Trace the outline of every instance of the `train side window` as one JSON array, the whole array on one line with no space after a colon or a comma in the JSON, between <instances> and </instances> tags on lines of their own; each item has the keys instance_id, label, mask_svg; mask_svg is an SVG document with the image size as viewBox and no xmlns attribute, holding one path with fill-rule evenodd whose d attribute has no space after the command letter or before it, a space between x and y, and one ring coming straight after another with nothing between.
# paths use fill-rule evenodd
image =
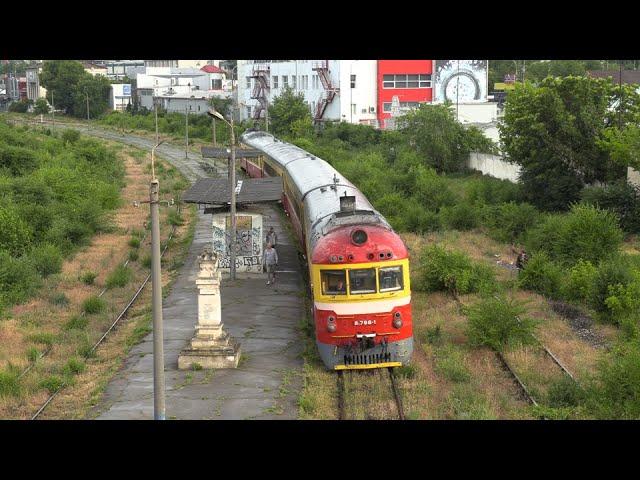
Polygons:
<instances>
[{"instance_id":1,"label":"train side window","mask_svg":"<svg viewBox=\"0 0 640 480\"><path fill-rule=\"evenodd\" d=\"M346 275L345 270L321 270L321 277L322 291L323 295L346 295Z\"/></svg>"},{"instance_id":2,"label":"train side window","mask_svg":"<svg viewBox=\"0 0 640 480\"><path fill-rule=\"evenodd\" d=\"M376 293L376 274L375 269L372 268L368 269L359 269L349 270L350 294L363 294Z\"/></svg>"},{"instance_id":3,"label":"train side window","mask_svg":"<svg viewBox=\"0 0 640 480\"><path fill-rule=\"evenodd\" d=\"M403 288L403 266L394 266L392 267L384 267L379 269L379 276L380 292L387 292L399 290Z\"/></svg>"}]
</instances>

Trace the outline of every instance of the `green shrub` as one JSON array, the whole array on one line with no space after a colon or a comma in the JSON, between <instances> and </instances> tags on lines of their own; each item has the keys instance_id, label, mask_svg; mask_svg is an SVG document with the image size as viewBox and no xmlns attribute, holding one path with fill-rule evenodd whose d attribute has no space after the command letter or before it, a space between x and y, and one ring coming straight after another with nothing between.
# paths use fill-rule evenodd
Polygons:
<instances>
[{"instance_id":1,"label":"green shrub","mask_svg":"<svg viewBox=\"0 0 640 480\"><path fill-rule=\"evenodd\" d=\"M91 285L93 284L96 277L97 277L97 273L95 272L89 271L82 274L81 279L82 282L87 285Z\"/></svg>"},{"instance_id":2,"label":"green shrub","mask_svg":"<svg viewBox=\"0 0 640 480\"><path fill-rule=\"evenodd\" d=\"M5 397L19 397L21 393L21 388L20 383L17 372L10 369L8 370L0 370L0 398Z\"/></svg>"},{"instance_id":3,"label":"green shrub","mask_svg":"<svg viewBox=\"0 0 640 480\"><path fill-rule=\"evenodd\" d=\"M37 273L32 265L27 261L21 258L14 258L7 252L0 250L0 305L12 305L18 303L23 302L37 291L41 283Z\"/></svg>"},{"instance_id":4,"label":"green shrub","mask_svg":"<svg viewBox=\"0 0 640 480\"><path fill-rule=\"evenodd\" d=\"M616 254L623 239L623 233L618 224L618 220L615 214L591 205L579 204L574 204L569 213L562 215L551 215L539 225L528 232L528 246L530 251L547 251L551 259L565 265L570 266L581 260L589 261L595 264Z\"/></svg>"},{"instance_id":5,"label":"green shrub","mask_svg":"<svg viewBox=\"0 0 640 480\"><path fill-rule=\"evenodd\" d=\"M487 227L489 236L498 241L512 243L517 242L522 236L524 232L538 223L540 215L538 211L534 206L527 203L520 203L511 202L486 206L482 209L482 218L483 224Z\"/></svg>"},{"instance_id":6,"label":"green shrub","mask_svg":"<svg viewBox=\"0 0 640 480\"><path fill-rule=\"evenodd\" d=\"M507 346L533 343L533 333L536 325L534 320L523 316L526 311L522 303L501 297L489 297L468 308L467 313L469 320L467 331L470 344L475 346L484 345L498 351L503 351Z\"/></svg>"},{"instance_id":7,"label":"green shrub","mask_svg":"<svg viewBox=\"0 0 640 480\"><path fill-rule=\"evenodd\" d=\"M64 383L63 379L57 375L52 375L47 378L43 380L39 383L39 387L48 390L50 394L56 393L59 389L63 387Z\"/></svg>"},{"instance_id":8,"label":"green shrub","mask_svg":"<svg viewBox=\"0 0 640 480\"><path fill-rule=\"evenodd\" d=\"M133 262L138 260L139 256L139 252L136 250L130 250L128 254L128 257L129 261Z\"/></svg>"},{"instance_id":9,"label":"green shrub","mask_svg":"<svg viewBox=\"0 0 640 480\"><path fill-rule=\"evenodd\" d=\"M39 357L40 353L36 347L30 347L27 352L27 359L31 362L35 362Z\"/></svg>"},{"instance_id":10,"label":"green shrub","mask_svg":"<svg viewBox=\"0 0 640 480\"><path fill-rule=\"evenodd\" d=\"M62 141L66 144L75 144L80 138L80 132L77 130L71 129L67 129L63 131L62 136Z\"/></svg>"},{"instance_id":11,"label":"green shrub","mask_svg":"<svg viewBox=\"0 0 640 480\"><path fill-rule=\"evenodd\" d=\"M444 224L449 228L463 231L475 228L479 225L479 211L472 205L464 202L450 207L443 207L440 212L440 214Z\"/></svg>"},{"instance_id":12,"label":"green shrub","mask_svg":"<svg viewBox=\"0 0 640 480\"><path fill-rule=\"evenodd\" d=\"M106 305L104 300L94 295L88 298L83 302L82 307L82 311L86 314L96 314L101 312L105 309Z\"/></svg>"},{"instance_id":13,"label":"green shrub","mask_svg":"<svg viewBox=\"0 0 640 480\"><path fill-rule=\"evenodd\" d=\"M415 378L417 373L417 369L414 365L410 364L406 365L404 365L400 367L395 368L394 371L397 375L404 378L409 379Z\"/></svg>"},{"instance_id":14,"label":"green shrub","mask_svg":"<svg viewBox=\"0 0 640 480\"><path fill-rule=\"evenodd\" d=\"M134 236L129 239L128 244L131 247L137 249L140 245L140 240L139 238Z\"/></svg>"},{"instance_id":15,"label":"green shrub","mask_svg":"<svg viewBox=\"0 0 640 480\"><path fill-rule=\"evenodd\" d=\"M442 325L438 324L436 326L428 328L425 335L425 340L428 344L435 345L441 345L443 342L443 338L441 326Z\"/></svg>"},{"instance_id":16,"label":"green shrub","mask_svg":"<svg viewBox=\"0 0 640 480\"><path fill-rule=\"evenodd\" d=\"M587 403L588 409L593 416L600 419L640 419L640 349L635 341L617 346L612 353L603 359L598 366L598 371L594 380L587 390Z\"/></svg>"},{"instance_id":17,"label":"green shrub","mask_svg":"<svg viewBox=\"0 0 640 480\"><path fill-rule=\"evenodd\" d=\"M27 340L35 343L48 345L49 346L53 344L56 338L55 334L42 332L38 333L31 334L27 336Z\"/></svg>"},{"instance_id":18,"label":"green shrub","mask_svg":"<svg viewBox=\"0 0 640 480\"><path fill-rule=\"evenodd\" d=\"M417 278L414 284L417 290L428 291L447 291L452 293L463 294L494 290L496 285L495 278L495 273L491 267L473 262L462 252L450 252L437 245L432 245L425 248L421 253L420 264L417 274Z\"/></svg>"},{"instance_id":19,"label":"green shrub","mask_svg":"<svg viewBox=\"0 0 640 480\"><path fill-rule=\"evenodd\" d=\"M590 307L595 310L602 321L609 322L615 322L616 320L613 315L613 311L607 304L607 299L613 295L624 296L624 289L634 281L634 274L630 266L626 256L620 255L608 260L601 262L597 270L588 303ZM614 305L614 301L610 299L610 304ZM622 290L617 289L618 284ZM618 305L613 308L618 310Z\"/></svg>"},{"instance_id":20,"label":"green shrub","mask_svg":"<svg viewBox=\"0 0 640 480\"><path fill-rule=\"evenodd\" d=\"M37 246L32 249L29 254L29 258L37 271L44 277L60 272L62 268L63 258L59 248L51 243L45 243Z\"/></svg>"},{"instance_id":21,"label":"green shrub","mask_svg":"<svg viewBox=\"0 0 640 480\"><path fill-rule=\"evenodd\" d=\"M144 256L142 260L142 264L145 268L150 269L151 269L151 267L152 259L150 254L148 254Z\"/></svg>"},{"instance_id":22,"label":"green shrub","mask_svg":"<svg viewBox=\"0 0 640 480\"><path fill-rule=\"evenodd\" d=\"M184 222L181 215L177 210L171 209L168 214L167 220L170 225L175 226L179 226L183 225Z\"/></svg>"},{"instance_id":23,"label":"green shrub","mask_svg":"<svg viewBox=\"0 0 640 480\"><path fill-rule=\"evenodd\" d=\"M15 256L19 255L26 251L31 242L33 232L27 222L22 219L19 211L15 207L8 205L4 205L0 207L0 251L4 250Z\"/></svg>"},{"instance_id":24,"label":"green shrub","mask_svg":"<svg viewBox=\"0 0 640 480\"><path fill-rule=\"evenodd\" d=\"M62 292L60 292L55 294L50 297L50 302L55 305L59 306L63 306L68 305L69 301L68 297Z\"/></svg>"},{"instance_id":25,"label":"green shrub","mask_svg":"<svg viewBox=\"0 0 640 480\"><path fill-rule=\"evenodd\" d=\"M526 289L531 290L545 296L552 298L560 298L562 293L562 287L565 275L561 267L554 263L544 251L533 255L526 264L524 269L519 272L518 282L520 287Z\"/></svg>"},{"instance_id":26,"label":"green shrub","mask_svg":"<svg viewBox=\"0 0 640 480\"><path fill-rule=\"evenodd\" d=\"M75 357L73 357L68 360L63 369L63 373L68 376L75 375L84 372L86 366L84 361Z\"/></svg>"},{"instance_id":27,"label":"green shrub","mask_svg":"<svg viewBox=\"0 0 640 480\"><path fill-rule=\"evenodd\" d=\"M502 180L483 175L483 176L476 177L467 183L465 188L466 198L471 204L489 205L500 204L519 201L521 196L519 184L515 184L507 180Z\"/></svg>"},{"instance_id":28,"label":"green shrub","mask_svg":"<svg viewBox=\"0 0 640 480\"><path fill-rule=\"evenodd\" d=\"M624 180L609 185L605 187L589 187L584 189L581 194L583 203L596 205L602 208L607 209L616 213L620 220L620 226L625 232L634 233L640 233L640 187L632 185L628 182Z\"/></svg>"},{"instance_id":29,"label":"green shrub","mask_svg":"<svg viewBox=\"0 0 640 480\"><path fill-rule=\"evenodd\" d=\"M114 271L107 277L105 285L109 289L119 287L123 287L127 285L131 279L131 271L129 268L122 265L118 265Z\"/></svg>"},{"instance_id":30,"label":"green shrub","mask_svg":"<svg viewBox=\"0 0 640 480\"><path fill-rule=\"evenodd\" d=\"M621 283L617 283L608 287L608 296L605 300L605 304L608 310L606 318L621 326L625 334L629 338L637 338L640 319L640 271L634 271L632 280L625 284Z\"/></svg>"},{"instance_id":31,"label":"green shrub","mask_svg":"<svg viewBox=\"0 0 640 480\"><path fill-rule=\"evenodd\" d=\"M572 267L569 272L568 280L562 289L564 298L573 301L577 301L588 302L592 296L597 273L597 268L591 262L587 261L579 260L577 264Z\"/></svg>"},{"instance_id":32,"label":"green shrub","mask_svg":"<svg viewBox=\"0 0 640 480\"><path fill-rule=\"evenodd\" d=\"M558 380L551 384L547 392L547 403L554 408L575 407L581 404L585 398L585 393L576 382L567 376L563 376Z\"/></svg>"},{"instance_id":33,"label":"green shrub","mask_svg":"<svg viewBox=\"0 0 640 480\"><path fill-rule=\"evenodd\" d=\"M85 329L88 324L88 318L84 315L74 315L66 322L64 326L64 330L70 330L75 329L80 330Z\"/></svg>"}]
</instances>

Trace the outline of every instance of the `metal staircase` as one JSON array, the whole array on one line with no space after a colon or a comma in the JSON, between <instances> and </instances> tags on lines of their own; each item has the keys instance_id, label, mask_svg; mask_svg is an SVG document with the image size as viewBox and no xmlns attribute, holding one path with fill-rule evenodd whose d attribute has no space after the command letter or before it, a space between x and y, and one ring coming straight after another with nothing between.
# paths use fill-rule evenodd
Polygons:
<instances>
[{"instance_id":1,"label":"metal staircase","mask_svg":"<svg viewBox=\"0 0 640 480\"><path fill-rule=\"evenodd\" d=\"M339 88L334 87L332 83L329 67L329 60L323 60L318 62L314 62L311 69L317 73L324 90L322 92L317 102L314 118L314 122L318 123L322 121L324 113L329 104L333 101L336 95L339 94Z\"/></svg>"},{"instance_id":2,"label":"metal staircase","mask_svg":"<svg viewBox=\"0 0 640 480\"><path fill-rule=\"evenodd\" d=\"M258 100L258 104L255 109L252 116L253 120L259 120L268 107L268 95L270 88L269 78L270 76L270 66L267 64L254 64L251 77L254 79L254 86L250 98Z\"/></svg>"}]
</instances>

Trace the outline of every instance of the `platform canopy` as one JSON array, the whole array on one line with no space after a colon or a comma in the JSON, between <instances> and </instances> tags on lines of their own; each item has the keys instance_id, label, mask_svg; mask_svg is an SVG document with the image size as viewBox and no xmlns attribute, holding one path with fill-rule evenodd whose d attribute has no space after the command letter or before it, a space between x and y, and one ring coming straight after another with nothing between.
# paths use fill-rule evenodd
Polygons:
<instances>
[{"instance_id":1,"label":"platform canopy","mask_svg":"<svg viewBox=\"0 0 640 480\"><path fill-rule=\"evenodd\" d=\"M236 190L236 204L242 204L269 202L273 202L281 200L283 189L282 177L264 177L266 178L246 179L242 179L238 180ZM225 205L231 202L229 183L227 179L202 178L197 180L195 184L183 194L182 199L186 203L209 204L216 204Z\"/></svg>"},{"instance_id":2,"label":"platform canopy","mask_svg":"<svg viewBox=\"0 0 640 480\"><path fill-rule=\"evenodd\" d=\"M209 147L201 147L202 158L228 158L230 155L230 150L226 147L221 148ZM236 159L247 158L256 158L265 154L259 150L255 149L236 149L235 156L236 154Z\"/></svg>"}]
</instances>

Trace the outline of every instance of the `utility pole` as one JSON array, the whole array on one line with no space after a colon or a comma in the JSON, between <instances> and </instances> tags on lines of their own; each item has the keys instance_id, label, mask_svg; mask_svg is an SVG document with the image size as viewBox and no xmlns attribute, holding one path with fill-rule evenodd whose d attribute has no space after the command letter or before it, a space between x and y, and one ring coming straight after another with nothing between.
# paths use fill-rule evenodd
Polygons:
<instances>
[{"instance_id":1,"label":"utility pole","mask_svg":"<svg viewBox=\"0 0 640 480\"><path fill-rule=\"evenodd\" d=\"M231 221L232 237L230 257L230 276L231 280L235 280L236 276L236 266L235 262L236 258L236 186L235 163L235 145L234 122L234 116L232 110L231 121L231 146L230 169L231 205Z\"/></svg>"},{"instance_id":2,"label":"utility pole","mask_svg":"<svg viewBox=\"0 0 640 480\"><path fill-rule=\"evenodd\" d=\"M212 116L212 129L213 141L213 145L214 147L217 146L216 126L215 117Z\"/></svg>"},{"instance_id":3,"label":"utility pole","mask_svg":"<svg viewBox=\"0 0 640 480\"><path fill-rule=\"evenodd\" d=\"M456 77L456 118L458 122L459 120L459 81L460 77L459 72L459 60L457 60L457 70L458 74Z\"/></svg>"},{"instance_id":4,"label":"utility pole","mask_svg":"<svg viewBox=\"0 0 640 480\"><path fill-rule=\"evenodd\" d=\"M155 176L153 167L155 150L159 143L152 148L152 180L150 186L151 232L152 248L152 299L154 362L154 420L165 420L165 390L164 367L163 338L162 295L160 241L159 216L159 183Z\"/></svg>"},{"instance_id":5,"label":"utility pole","mask_svg":"<svg viewBox=\"0 0 640 480\"><path fill-rule=\"evenodd\" d=\"M90 121L89 108L89 99L87 91L85 91L87 106L87 118L88 122Z\"/></svg>"},{"instance_id":6,"label":"utility pole","mask_svg":"<svg viewBox=\"0 0 640 480\"><path fill-rule=\"evenodd\" d=\"M267 134L269 131L269 110L268 112L269 104L269 100L267 95L266 100L265 120L265 127ZM297 64L296 62L296 66L297 68Z\"/></svg>"},{"instance_id":7,"label":"utility pole","mask_svg":"<svg viewBox=\"0 0 640 480\"><path fill-rule=\"evenodd\" d=\"M189 114L188 110L188 106L185 106L185 120L186 124L185 133L185 137L186 141L185 146L185 158L188 159L188 118ZM187 103L188 105L188 100Z\"/></svg>"},{"instance_id":8,"label":"utility pole","mask_svg":"<svg viewBox=\"0 0 640 480\"><path fill-rule=\"evenodd\" d=\"M156 139L156 143L157 145L159 141L158 128L158 108L157 104L158 103L154 104L155 116L155 129Z\"/></svg>"}]
</instances>

